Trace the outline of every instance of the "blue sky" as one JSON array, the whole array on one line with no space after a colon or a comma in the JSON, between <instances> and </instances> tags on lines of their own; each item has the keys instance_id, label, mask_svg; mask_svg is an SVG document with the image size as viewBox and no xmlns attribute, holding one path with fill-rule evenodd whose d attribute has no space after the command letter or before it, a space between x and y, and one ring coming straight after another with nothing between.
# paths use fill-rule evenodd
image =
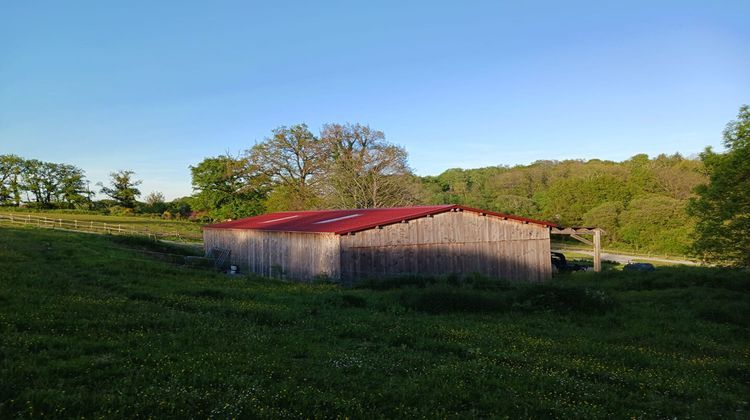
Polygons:
<instances>
[{"instance_id":1,"label":"blue sky","mask_svg":"<svg viewBox=\"0 0 750 420\"><path fill-rule=\"evenodd\" d=\"M548 2L352 2L225 2L8 1L0 3L0 153L74 164L84 169L92 182L105 181L108 172L122 168L137 171L144 194L157 189L170 198L191 193L188 166L210 156L245 150L278 126L306 122L315 133L326 122L359 122L384 131L388 139L407 148L412 166L419 175L437 174L448 168L524 164L540 159L597 158L622 160L638 153L699 153L706 145L720 146L722 128L750 98L750 1Z\"/></svg>"}]
</instances>

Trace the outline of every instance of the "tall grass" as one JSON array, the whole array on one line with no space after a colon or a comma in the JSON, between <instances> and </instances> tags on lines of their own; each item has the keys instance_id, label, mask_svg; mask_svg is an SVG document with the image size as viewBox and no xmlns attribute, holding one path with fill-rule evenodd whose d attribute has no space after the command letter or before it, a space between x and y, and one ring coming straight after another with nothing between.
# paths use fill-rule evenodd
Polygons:
<instances>
[{"instance_id":1,"label":"tall grass","mask_svg":"<svg viewBox=\"0 0 750 420\"><path fill-rule=\"evenodd\" d=\"M147 242L43 230L0 228L0 418L37 417L204 417L277 418L281 417L434 418L560 417L581 418L747 417L750 391L750 346L747 271L673 268L644 273L575 274L544 285L520 285L479 278L465 281L449 277L384 284L373 281L373 287L343 288L333 284L295 284L254 277L227 276L208 270L195 270L149 257Z\"/></svg>"}]
</instances>

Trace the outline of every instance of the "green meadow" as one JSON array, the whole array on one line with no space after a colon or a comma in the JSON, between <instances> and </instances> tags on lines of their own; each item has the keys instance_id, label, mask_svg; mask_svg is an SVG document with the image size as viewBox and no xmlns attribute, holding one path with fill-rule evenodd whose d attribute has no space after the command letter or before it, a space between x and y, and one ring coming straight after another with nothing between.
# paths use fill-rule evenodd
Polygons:
<instances>
[{"instance_id":1,"label":"green meadow","mask_svg":"<svg viewBox=\"0 0 750 420\"><path fill-rule=\"evenodd\" d=\"M159 217L106 215L93 212L56 210L42 210L32 211L10 207L1 207L0 215L12 215L17 218L16 225L20 225L25 221L24 217L29 216L30 226L36 224L38 218L45 218L51 221L61 220L65 222L78 221L82 230L87 228L87 223L104 224L114 228L121 227L122 229L155 234L162 238L187 242L198 242L202 241L201 223L184 220L173 220L163 219ZM54 223L48 223L47 226L54 226ZM9 224L6 218L5 224Z\"/></svg>"},{"instance_id":2,"label":"green meadow","mask_svg":"<svg viewBox=\"0 0 750 420\"><path fill-rule=\"evenodd\" d=\"M245 276L232 276L155 259L153 251L186 255L192 251L146 240L28 228L0 227L0 418L33 417L253 417L268 418L291 417L466 417L663 418L667 417L748 418L750 407L750 272L712 268L662 267L650 274L618 271L564 275L545 285L524 285L477 277L371 279L352 289L330 284L299 284Z\"/></svg>"}]
</instances>

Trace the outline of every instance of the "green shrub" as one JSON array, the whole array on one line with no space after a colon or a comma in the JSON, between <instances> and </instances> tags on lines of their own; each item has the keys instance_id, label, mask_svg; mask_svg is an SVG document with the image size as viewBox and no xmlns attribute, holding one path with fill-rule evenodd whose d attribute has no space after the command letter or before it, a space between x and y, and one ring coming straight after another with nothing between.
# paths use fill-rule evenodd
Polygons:
<instances>
[{"instance_id":1,"label":"green shrub","mask_svg":"<svg viewBox=\"0 0 750 420\"><path fill-rule=\"evenodd\" d=\"M111 206L113 207L109 207L109 214L115 216L134 216L135 214L135 210L131 208L118 206Z\"/></svg>"}]
</instances>

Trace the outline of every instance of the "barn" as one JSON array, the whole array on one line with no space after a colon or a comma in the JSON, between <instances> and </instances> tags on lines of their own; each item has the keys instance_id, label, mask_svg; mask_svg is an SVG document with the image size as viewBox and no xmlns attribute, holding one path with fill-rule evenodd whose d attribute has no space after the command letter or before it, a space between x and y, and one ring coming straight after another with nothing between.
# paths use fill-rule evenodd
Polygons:
<instances>
[{"instance_id":1,"label":"barn","mask_svg":"<svg viewBox=\"0 0 750 420\"><path fill-rule=\"evenodd\" d=\"M262 215L205 226L203 232L206 254L224 253L242 271L268 276L302 280L323 276L343 282L350 282L371 277L393 276L406 274L435 275L480 273L487 276L512 280L538 282L551 278L550 233L552 223L455 205L436 205L411 207L281 212Z\"/></svg>"}]
</instances>

